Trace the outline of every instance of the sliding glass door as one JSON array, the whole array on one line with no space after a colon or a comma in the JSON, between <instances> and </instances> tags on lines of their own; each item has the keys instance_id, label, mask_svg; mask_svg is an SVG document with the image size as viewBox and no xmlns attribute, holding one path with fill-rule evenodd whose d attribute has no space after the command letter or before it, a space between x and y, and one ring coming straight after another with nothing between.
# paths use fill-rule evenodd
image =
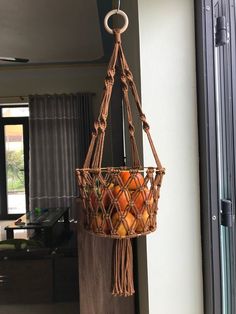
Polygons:
<instances>
[{"instance_id":1,"label":"sliding glass door","mask_svg":"<svg viewBox=\"0 0 236 314\"><path fill-rule=\"evenodd\" d=\"M234 106L233 91L235 84L233 72L235 71L234 65L232 61L236 58L234 43L235 43L235 14L231 14L232 8L230 1L220 0L216 0L214 6L215 43L214 56L215 80L215 93L217 136L218 158L218 176L219 206L221 218L220 235L221 257L221 275L222 297L222 314L234 314L236 309L235 302L235 285L235 225L234 221L235 211L235 200L236 186L235 182L236 178L235 173L236 164L235 153L235 119L236 119Z\"/></svg>"}]
</instances>

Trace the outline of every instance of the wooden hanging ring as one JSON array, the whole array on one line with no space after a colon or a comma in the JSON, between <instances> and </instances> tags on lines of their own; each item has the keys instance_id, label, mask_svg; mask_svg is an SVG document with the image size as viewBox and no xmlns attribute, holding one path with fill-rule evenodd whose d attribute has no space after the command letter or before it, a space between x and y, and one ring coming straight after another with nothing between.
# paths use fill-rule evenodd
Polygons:
<instances>
[{"instance_id":1,"label":"wooden hanging ring","mask_svg":"<svg viewBox=\"0 0 236 314\"><path fill-rule=\"evenodd\" d=\"M108 22L109 19L112 15L117 14L121 15L124 19L124 25L121 29L120 27L120 33L121 33L125 32L128 27L129 23L129 20L127 15L124 11L115 9L107 13L104 19L104 26L107 32L111 34L113 34L113 30L109 27Z\"/></svg>"}]
</instances>

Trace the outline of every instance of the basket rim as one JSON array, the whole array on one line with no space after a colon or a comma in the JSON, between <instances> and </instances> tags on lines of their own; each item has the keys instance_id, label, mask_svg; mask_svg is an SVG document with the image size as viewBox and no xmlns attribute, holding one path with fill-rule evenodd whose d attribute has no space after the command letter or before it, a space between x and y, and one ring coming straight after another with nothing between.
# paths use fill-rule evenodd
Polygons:
<instances>
[{"instance_id":1,"label":"basket rim","mask_svg":"<svg viewBox=\"0 0 236 314\"><path fill-rule=\"evenodd\" d=\"M107 234L103 233L95 232L94 231L90 229L85 226L84 227L85 231L94 236L101 237L101 238L116 239L127 239L138 238L152 233L156 231L157 230L157 226L156 226L151 230L144 231L140 233L135 233L131 235L126 235L122 236L113 234Z\"/></svg>"},{"instance_id":2,"label":"basket rim","mask_svg":"<svg viewBox=\"0 0 236 314\"><path fill-rule=\"evenodd\" d=\"M122 166L120 167L110 167L92 168L76 168L76 169L77 172L81 171L85 171L93 173L110 171L114 171L118 170L125 171L129 171L131 170L136 172L142 172L146 170L153 170L160 173L165 173L165 167L159 168L156 166L151 166L135 168L133 167Z\"/></svg>"}]
</instances>

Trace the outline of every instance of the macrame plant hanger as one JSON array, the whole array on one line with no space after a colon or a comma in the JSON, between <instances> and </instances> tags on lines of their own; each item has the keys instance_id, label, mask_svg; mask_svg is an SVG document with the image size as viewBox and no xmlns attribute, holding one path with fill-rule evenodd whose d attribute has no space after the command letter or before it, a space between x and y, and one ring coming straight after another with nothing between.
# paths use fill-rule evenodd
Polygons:
<instances>
[{"instance_id":1,"label":"macrame plant hanger","mask_svg":"<svg viewBox=\"0 0 236 314\"><path fill-rule=\"evenodd\" d=\"M115 239L114 246L114 270L113 295L126 296L131 296L134 292L133 273L133 259L131 238L148 234L156 229L156 220L161 183L165 171L162 166L150 134L150 128L142 109L140 100L134 80L125 57L121 42L121 34L128 28L128 16L122 11L119 9L108 12L104 20L105 29L110 33L114 35L114 47L107 70L107 74L104 83L104 87L98 119L94 123L94 129L85 161L82 169L76 169L77 181L80 193L80 197L83 201L85 216L85 228L94 235ZM114 167L102 168L102 162L106 127L110 101L115 78L116 69L119 65L120 69L120 76L122 89L123 101L127 114L128 126L131 148L132 167ZM143 129L147 136L156 165L152 167L144 168L141 165L136 141L131 108L131 104L129 98L129 88L133 96L142 123ZM118 14L124 17L125 23L123 27L119 29L111 29L108 25L109 18L114 14Z\"/></svg>"}]
</instances>

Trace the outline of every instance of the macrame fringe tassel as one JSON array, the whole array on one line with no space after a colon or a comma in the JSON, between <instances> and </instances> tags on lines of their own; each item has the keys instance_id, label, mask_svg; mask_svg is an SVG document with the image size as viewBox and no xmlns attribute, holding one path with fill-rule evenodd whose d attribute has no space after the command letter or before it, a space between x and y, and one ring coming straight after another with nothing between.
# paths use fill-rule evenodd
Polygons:
<instances>
[{"instance_id":1,"label":"macrame fringe tassel","mask_svg":"<svg viewBox=\"0 0 236 314\"><path fill-rule=\"evenodd\" d=\"M133 295L135 293L134 289L133 274L133 254L131 240L129 239L116 239L114 245L115 245L114 252L114 284L112 294L116 296L125 296L125 297Z\"/></svg>"}]
</instances>

